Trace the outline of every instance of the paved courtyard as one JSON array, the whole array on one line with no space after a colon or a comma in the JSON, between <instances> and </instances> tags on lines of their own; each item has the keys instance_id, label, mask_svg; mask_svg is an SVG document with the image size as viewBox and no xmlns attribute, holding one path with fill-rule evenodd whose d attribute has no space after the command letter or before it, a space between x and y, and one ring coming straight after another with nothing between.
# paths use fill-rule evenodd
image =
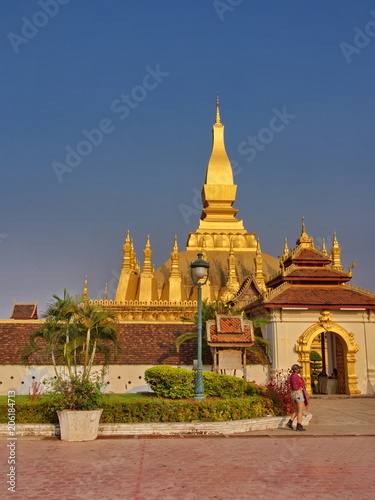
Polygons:
<instances>
[{"instance_id":1,"label":"paved courtyard","mask_svg":"<svg viewBox=\"0 0 375 500\"><path fill-rule=\"evenodd\" d=\"M236 499L259 498L289 499L297 497L307 499L373 499L375 488L375 437L237 437L109 439L83 443L70 443L53 440L21 440L17 442L17 468L16 493L7 493L8 498L28 500L39 499L93 499ZM1 452L3 492L7 469L3 445Z\"/></svg>"},{"instance_id":2,"label":"paved courtyard","mask_svg":"<svg viewBox=\"0 0 375 500\"><path fill-rule=\"evenodd\" d=\"M305 433L299 433L285 429L258 435L251 433L239 436L152 438L128 438L104 439L83 443L63 442L54 438L18 438L15 448L16 478L16 492L2 493L0 497L26 500L125 499L147 500L152 499L286 499L295 498L327 500L334 499L373 499L375 490L375 399L343 402L317 402L315 406L316 417ZM10 440L4 439L0 441L1 491L7 491L9 444ZM330 422L331 435L323 435L318 431L326 429Z\"/></svg>"}]
</instances>

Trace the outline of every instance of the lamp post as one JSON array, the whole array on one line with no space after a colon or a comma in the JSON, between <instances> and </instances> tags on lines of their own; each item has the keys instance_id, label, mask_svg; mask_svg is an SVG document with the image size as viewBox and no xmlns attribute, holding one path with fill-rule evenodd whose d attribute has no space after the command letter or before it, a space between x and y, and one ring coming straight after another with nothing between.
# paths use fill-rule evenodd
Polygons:
<instances>
[{"instance_id":1,"label":"lamp post","mask_svg":"<svg viewBox=\"0 0 375 500\"><path fill-rule=\"evenodd\" d=\"M198 330L197 364L197 368L195 380L195 387L194 400L205 400L203 379L202 374L202 298L201 287L208 281L208 273L210 264L203 260L203 254L199 252L197 261L190 264L192 281L194 285L198 287L198 322L197 326Z\"/></svg>"}]
</instances>

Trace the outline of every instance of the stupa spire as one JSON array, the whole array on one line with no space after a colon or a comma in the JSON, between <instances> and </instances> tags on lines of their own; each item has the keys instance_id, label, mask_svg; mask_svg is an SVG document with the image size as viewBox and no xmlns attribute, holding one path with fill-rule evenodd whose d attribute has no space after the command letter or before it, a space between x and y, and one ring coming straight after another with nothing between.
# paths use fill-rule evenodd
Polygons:
<instances>
[{"instance_id":1,"label":"stupa spire","mask_svg":"<svg viewBox=\"0 0 375 500\"><path fill-rule=\"evenodd\" d=\"M322 242L322 254L325 256L327 256L327 253L325 240L323 237Z\"/></svg>"},{"instance_id":2,"label":"stupa spire","mask_svg":"<svg viewBox=\"0 0 375 500\"><path fill-rule=\"evenodd\" d=\"M206 173L205 185L229 185L234 186L233 181L233 174L231 165L225 148L224 137L224 126L221 122L220 116L219 101L218 95L217 94L216 103L216 113L215 122L213 126L213 131L212 150ZM235 199L235 189L232 198L233 196L232 204Z\"/></svg>"},{"instance_id":3,"label":"stupa spire","mask_svg":"<svg viewBox=\"0 0 375 500\"><path fill-rule=\"evenodd\" d=\"M171 260L171 268L170 277L177 278L181 279L180 278L179 265L179 257L177 240L177 236L175 236L174 239L174 243L172 253L170 254Z\"/></svg>"},{"instance_id":4,"label":"stupa spire","mask_svg":"<svg viewBox=\"0 0 375 500\"><path fill-rule=\"evenodd\" d=\"M125 241L123 247L123 262L122 266L125 271L130 272L132 268L132 246L130 236L130 232L128 229Z\"/></svg>"},{"instance_id":5,"label":"stupa spire","mask_svg":"<svg viewBox=\"0 0 375 500\"><path fill-rule=\"evenodd\" d=\"M341 270L343 269L341 263L341 252L342 248L340 247L337 239L336 232L334 232L332 246L330 254L332 261L332 268L337 270Z\"/></svg>"},{"instance_id":6,"label":"stupa spire","mask_svg":"<svg viewBox=\"0 0 375 500\"><path fill-rule=\"evenodd\" d=\"M190 233L187 244L187 249L199 250L203 236L209 250L229 251L231 238L233 239L235 251L244 251L250 248L255 251L256 246L255 233L247 233L242 222L236 218L238 210L233 207L236 197L237 187L234 183L232 167L226 151L224 140L224 126L221 122L219 100L218 93L216 99L216 111L212 134L212 149L206 172L205 181L202 191L202 200L203 208L196 233Z\"/></svg>"},{"instance_id":7,"label":"stupa spire","mask_svg":"<svg viewBox=\"0 0 375 500\"><path fill-rule=\"evenodd\" d=\"M226 285L229 291L231 291L234 295L234 293L239 287L239 282L236 270L236 260L234 252L233 243L231 240L230 246L230 250L228 260L228 274L227 281Z\"/></svg>"},{"instance_id":8,"label":"stupa spire","mask_svg":"<svg viewBox=\"0 0 375 500\"><path fill-rule=\"evenodd\" d=\"M314 246L313 243L313 238L312 238L307 234L305 224L305 219L306 218L302 217L302 223L301 236L297 239L296 244L301 247L304 248L311 248Z\"/></svg>"},{"instance_id":9,"label":"stupa spire","mask_svg":"<svg viewBox=\"0 0 375 500\"><path fill-rule=\"evenodd\" d=\"M153 253L151 249L150 240L150 236L148 235L147 237L145 249L143 251L144 257L144 261L142 271L143 274L148 273L152 273L153 271L151 260L152 254Z\"/></svg>"},{"instance_id":10,"label":"stupa spire","mask_svg":"<svg viewBox=\"0 0 375 500\"><path fill-rule=\"evenodd\" d=\"M173 249L170 255L171 259L171 268L168 282L166 286L166 296L164 296L164 301L166 298L171 302L179 302L184 299L186 299L183 288L182 283L182 279L180 274L179 265L179 256L178 249L177 236L174 236L174 242Z\"/></svg>"},{"instance_id":11,"label":"stupa spire","mask_svg":"<svg viewBox=\"0 0 375 500\"><path fill-rule=\"evenodd\" d=\"M221 123L220 115L219 98L219 94L217 91L216 98L216 122L214 123Z\"/></svg>"},{"instance_id":12,"label":"stupa spire","mask_svg":"<svg viewBox=\"0 0 375 500\"><path fill-rule=\"evenodd\" d=\"M264 276L263 271L263 258L260 245L260 239L258 239L257 242L256 256L254 257L255 271L254 276L257 283L261 290L265 290L266 289Z\"/></svg>"},{"instance_id":13,"label":"stupa spire","mask_svg":"<svg viewBox=\"0 0 375 500\"><path fill-rule=\"evenodd\" d=\"M289 253L288 242L287 238L285 238L284 243L283 257L286 258L288 257Z\"/></svg>"}]
</instances>

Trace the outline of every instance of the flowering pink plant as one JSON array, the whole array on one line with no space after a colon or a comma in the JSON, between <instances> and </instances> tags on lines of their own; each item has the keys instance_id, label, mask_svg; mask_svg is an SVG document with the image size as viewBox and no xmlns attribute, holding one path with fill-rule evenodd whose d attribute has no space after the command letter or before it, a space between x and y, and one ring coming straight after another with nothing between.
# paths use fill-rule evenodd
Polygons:
<instances>
[{"instance_id":1,"label":"flowering pink plant","mask_svg":"<svg viewBox=\"0 0 375 500\"><path fill-rule=\"evenodd\" d=\"M289 370L276 370L275 375L271 377L267 385L267 396L274 402L275 406L279 407L283 414L285 415L293 413L294 409L294 405L291 396L291 391L289 381L291 371Z\"/></svg>"}]
</instances>

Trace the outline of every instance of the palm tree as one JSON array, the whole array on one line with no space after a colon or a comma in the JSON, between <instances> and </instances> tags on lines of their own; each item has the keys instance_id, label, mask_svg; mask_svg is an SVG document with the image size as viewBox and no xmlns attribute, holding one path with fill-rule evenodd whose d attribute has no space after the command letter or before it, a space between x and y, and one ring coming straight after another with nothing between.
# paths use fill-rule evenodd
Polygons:
<instances>
[{"instance_id":1,"label":"palm tree","mask_svg":"<svg viewBox=\"0 0 375 500\"><path fill-rule=\"evenodd\" d=\"M31 355L43 348L47 355L51 356L52 363L57 377L61 377L56 367L63 364L67 366L69 376L71 376L71 360L67 353L67 347L70 343L71 339L75 337L77 331L76 326L72 323L73 315L78 304L82 301L81 296L72 296L64 289L63 299L53 294L53 300L48 303L45 311L42 316L45 320L44 324L30 335L28 342L24 348L20 358L26 365ZM44 346L37 342L39 338Z\"/></svg>"},{"instance_id":2,"label":"palm tree","mask_svg":"<svg viewBox=\"0 0 375 500\"><path fill-rule=\"evenodd\" d=\"M100 306L83 302L80 306L76 308L74 320L78 326L79 334L77 338L72 340L70 347L72 355L81 351L83 358L83 371L82 378L89 380L90 374L96 353L102 353L104 356L104 363L103 368L108 364L110 356L110 345L114 346L114 358L116 359L120 347L117 339L118 325L118 321L113 313L104 309Z\"/></svg>"},{"instance_id":3,"label":"palm tree","mask_svg":"<svg viewBox=\"0 0 375 500\"><path fill-rule=\"evenodd\" d=\"M119 348L117 337L118 323L114 315L110 312L97 305L92 305L82 300L81 296L72 296L64 289L63 299L54 294L52 302L48 303L43 316L45 320L44 324L30 336L29 340L22 353L22 360L26 364L32 354L42 349L51 357L56 377L62 379L57 369L57 365L66 365L70 379L78 376L78 367L83 366L82 380L89 380L96 353L103 353L105 361L103 367L108 363L110 354L110 344L114 345L114 357L116 358ZM36 341L41 338L42 344Z\"/></svg>"}]
</instances>

